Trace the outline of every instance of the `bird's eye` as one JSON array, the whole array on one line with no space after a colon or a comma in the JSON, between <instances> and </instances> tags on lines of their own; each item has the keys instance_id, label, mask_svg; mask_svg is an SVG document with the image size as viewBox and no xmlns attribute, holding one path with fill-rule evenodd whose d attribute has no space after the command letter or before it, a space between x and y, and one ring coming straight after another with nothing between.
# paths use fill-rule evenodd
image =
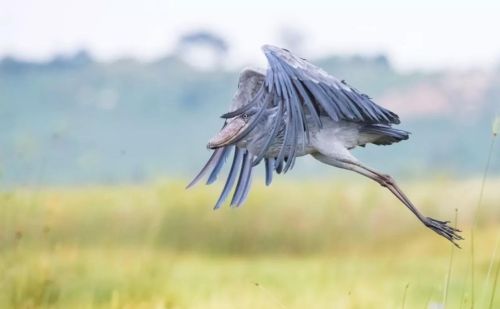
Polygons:
<instances>
[{"instance_id":1,"label":"bird's eye","mask_svg":"<svg viewBox=\"0 0 500 309\"><path fill-rule=\"evenodd\" d=\"M283 48L284 51L289 52L291 52L287 49Z\"/></svg>"}]
</instances>

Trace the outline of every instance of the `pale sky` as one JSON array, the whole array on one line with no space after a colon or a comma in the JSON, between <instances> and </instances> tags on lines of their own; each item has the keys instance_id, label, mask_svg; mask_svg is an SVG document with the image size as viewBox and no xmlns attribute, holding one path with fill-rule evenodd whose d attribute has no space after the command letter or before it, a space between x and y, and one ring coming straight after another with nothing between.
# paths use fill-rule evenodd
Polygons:
<instances>
[{"instance_id":1,"label":"pale sky","mask_svg":"<svg viewBox=\"0 0 500 309\"><path fill-rule=\"evenodd\" d=\"M0 56L11 55L27 59L46 59L58 53L72 52L85 47L98 59L109 60L125 56L131 56L150 61L171 51L180 34L193 29L206 28L216 32L228 40L233 50L227 61L236 65L251 62L263 63L260 46L266 43L276 43L278 31L284 27L299 29L306 35L306 44L303 57L313 57L331 53L346 54L350 53L367 54L385 53L400 70L484 67L500 64L500 0L427 0L413 1L377 0L373 1L277 0L230 1L226 0L182 0L172 1L146 0L138 1L116 0L0 0Z\"/></svg>"}]
</instances>

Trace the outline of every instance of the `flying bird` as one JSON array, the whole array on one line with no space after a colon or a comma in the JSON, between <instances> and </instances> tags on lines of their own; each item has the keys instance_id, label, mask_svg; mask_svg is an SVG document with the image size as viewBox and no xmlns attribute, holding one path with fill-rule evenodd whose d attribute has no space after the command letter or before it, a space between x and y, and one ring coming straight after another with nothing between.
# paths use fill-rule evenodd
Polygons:
<instances>
[{"instance_id":1,"label":"flying bird","mask_svg":"<svg viewBox=\"0 0 500 309\"><path fill-rule=\"evenodd\" d=\"M246 200L251 184L254 167L263 162L265 166L265 185L271 185L273 173L282 174L293 168L297 157L310 155L321 162L335 167L356 172L373 180L389 190L427 227L457 245L456 241L462 239L458 229L448 225L449 221L441 221L423 215L412 203L390 175L384 174L364 165L351 154L350 149L368 144L387 145L408 139L409 132L392 127L400 122L398 115L387 109L374 103L370 97L351 86L343 80L339 80L308 61L293 54L289 50L265 44L262 48L268 62L267 70L256 68L246 68L240 74L236 93L232 101L229 112L220 116L225 120L222 128L208 143L207 147L214 151L208 161L188 186L191 187L208 174L207 184L214 183L228 157L232 154L232 160L229 172L221 194L215 205L215 209L219 208L228 197L236 183L230 206L240 206Z\"/></svg>"}]
</instances>

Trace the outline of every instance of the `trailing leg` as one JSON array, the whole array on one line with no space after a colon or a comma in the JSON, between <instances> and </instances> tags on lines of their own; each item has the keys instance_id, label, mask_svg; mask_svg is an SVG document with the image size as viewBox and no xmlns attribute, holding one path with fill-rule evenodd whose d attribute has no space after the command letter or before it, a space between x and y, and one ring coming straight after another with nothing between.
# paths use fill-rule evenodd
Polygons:
<instances>
[{"instance_id":1,"label":"trailing leg","mask_svg":"<svg viewBox=\"0 0 500 309\"><path fill-rule=\"evenodd\" d=\"M385 187L403 203L425 226L452 242L455 246L459 247L455 240L464 239L456 233L461 231L448 225L449 221L440 221L423 215L413 204L405 194L399 187L393 178L389 175L383 174L365 166L356 160L348 160L343 158L339 160L320 154L314 154L314 157L324 163L337 167L353 171L358 173L375 181L384 187Z\"/></svg>"}]
</instances>

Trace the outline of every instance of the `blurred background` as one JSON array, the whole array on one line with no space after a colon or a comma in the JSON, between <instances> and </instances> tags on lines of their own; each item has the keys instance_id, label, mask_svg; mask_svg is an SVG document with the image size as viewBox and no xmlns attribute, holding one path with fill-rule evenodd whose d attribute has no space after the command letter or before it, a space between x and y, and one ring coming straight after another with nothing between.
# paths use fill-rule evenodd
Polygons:
<instances>
[{"instance_id":1,"label":"blurred background","mask_svg":"<svg viewBox=\"0 0 500 309\"><path fill-rule=\"evenodd\" d=\"M409 307L444 308L500 306L495 296L498 269L500 151L494 142L495 119L500 113L500 41L493 38L500 26L499 1L422 1L410 3L388 0L373 2L359 0L341 3L320 1L182 1L14 1L0 0L0 272L0 306L16 308L50 307L239 308L374 308ZM393 197L377 185L359 177L317 163L311 158L299 158L295 168L266 189L259 174L246 206L237 210L211 211L221 184L184 191L184 186L211 154L205 147L207 140L219 129L236 88L239 71L247 65L266 66L260 45L272 44L288 48L373 97L375 101L401 115L401 128L413 132L409 140L389 147L369 146L354 152L365 164L397 176L410 197L430 216L451 220L455 218L466 236L462 250L453 251L446 242L422 227Z\"/></svg>"}]
</instances>

